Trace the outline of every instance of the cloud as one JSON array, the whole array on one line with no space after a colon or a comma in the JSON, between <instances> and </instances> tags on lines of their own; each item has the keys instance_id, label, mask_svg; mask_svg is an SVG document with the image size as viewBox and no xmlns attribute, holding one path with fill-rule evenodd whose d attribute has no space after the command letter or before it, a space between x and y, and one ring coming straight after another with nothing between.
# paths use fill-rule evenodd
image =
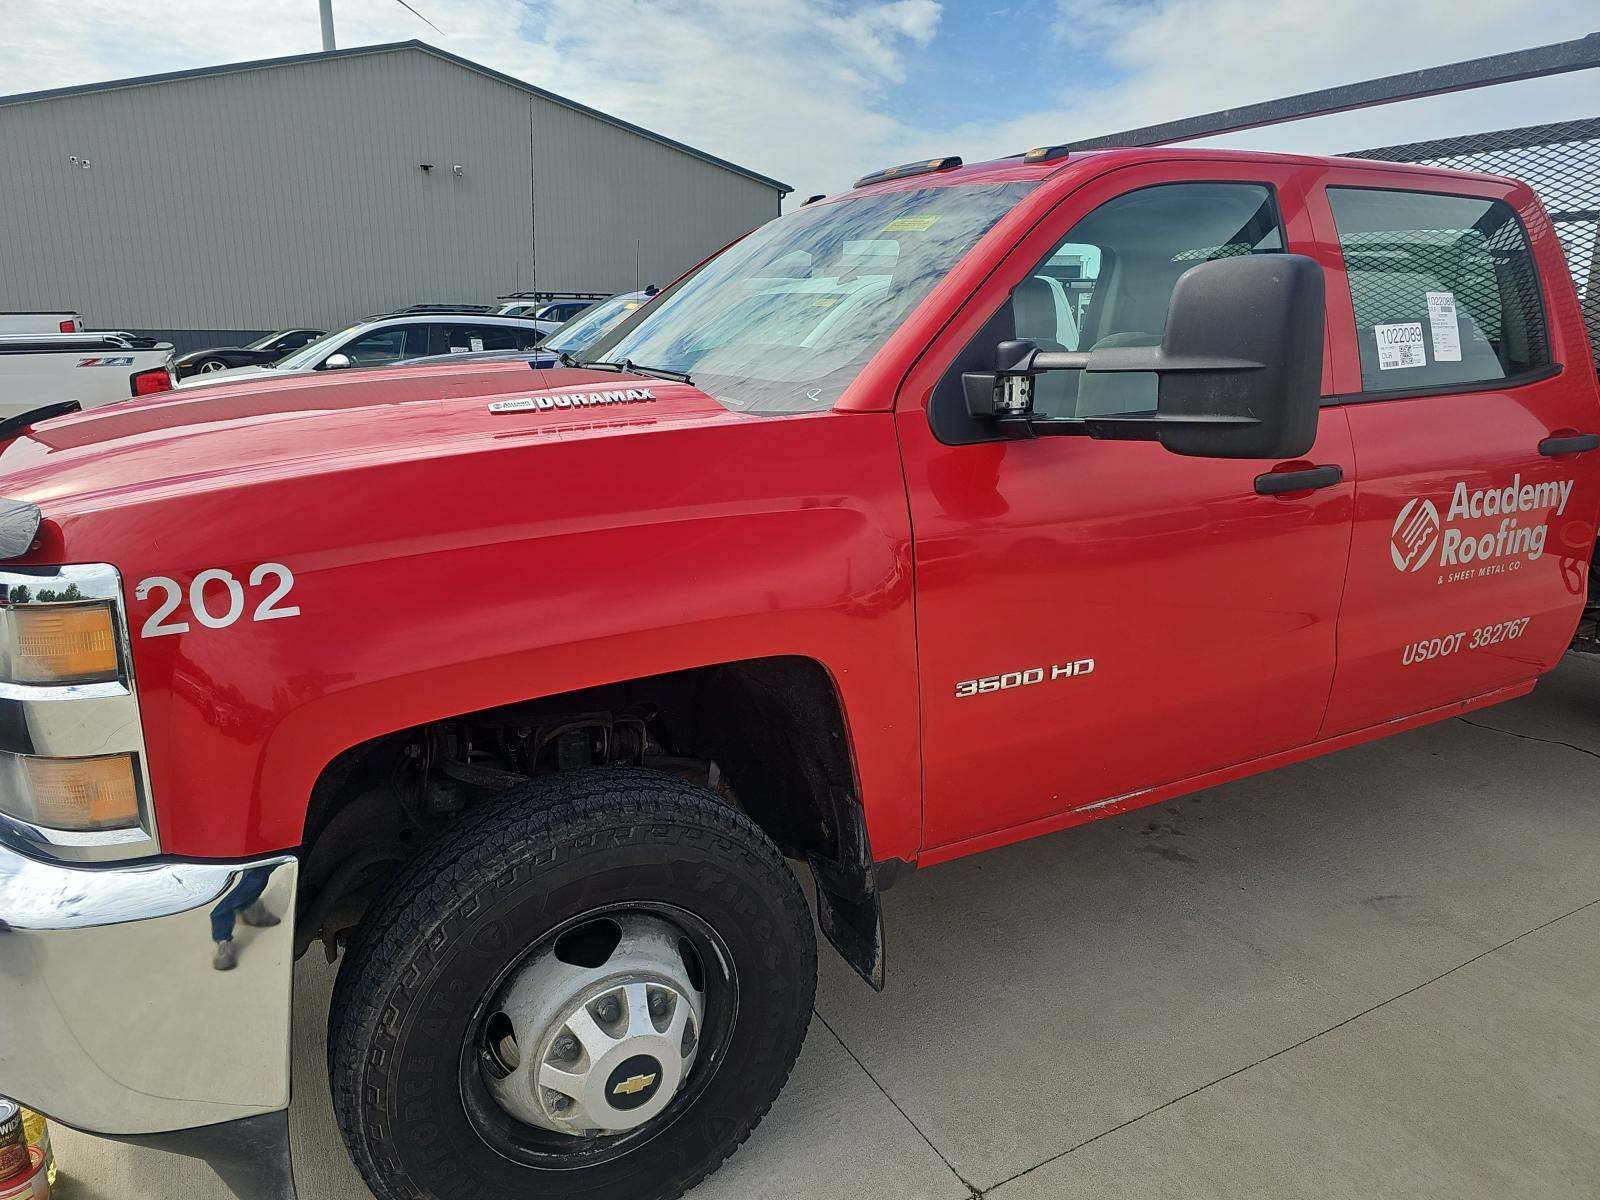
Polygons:
<instances>
[{"instance_id":1,"label":"cloud","mask_svg":"<svg viewBox=\"0 0 1600 1200\"><path fill-rule=\"evenodd\" d=\"M801 187L835 186L884 161L888 148L913 139L903 122L889 113L888 96L906 74L910 58L934 39L942 12L937 0L470 0L410 0L444 32L435 32L392 0L334 0L339 44L356 45L417 38ZM51 0L0 0L8 35L0 41L0 92L6 93L315 50L321 42L315 0L166 0L157 4L99 0L92 23L83 10Z\"/></svg>"},{"instance_id":2,"label":"cloud","mask_svg":"<svg viewBox=\"0 0 1600 1200\"><path fill-rule=\"evenodd\" d=\"M970 125L961 131L963 144L979 154L1093 136L1308 91L1586 35L1597 22L1588 0L1408 0L1294 0L1273 4L1242 0L1057 0L1052 28L1063 82L1047 103L1013 117ZM1592 115L1595 78L1590 72L1270 127L1201 143L1327 153Z\"/></svg>"},{"instance_id":3,"label":"cloud","mask_svg":"<svg viewBox=\"0 0 1600 1200\"><path fill-rule=\"evenodd\" d=\"M1595 22L1592 0L1276 0L1031 0L987 22L936 0L410 0L445 32L437 33L392 0L334 0L339 39L346 46L418 38L795 185L801 194L837 191L866 170L936 152L962 153L969 161L1337 84L1584 35ZM320 44L315 0L96 0L91 10L50 0L0 0L0 93L316 50ZM1329 152L1593 114L1594 77L1591 72L1254 131L1205 143ZM972 38L986 35L1004 42L986 61L1013 60L1029 103L983 114L985 77L972 71ZM919 87L962 98L973 117L957 127L931 126L908 97Z\"/></svg>"}]
</instances>

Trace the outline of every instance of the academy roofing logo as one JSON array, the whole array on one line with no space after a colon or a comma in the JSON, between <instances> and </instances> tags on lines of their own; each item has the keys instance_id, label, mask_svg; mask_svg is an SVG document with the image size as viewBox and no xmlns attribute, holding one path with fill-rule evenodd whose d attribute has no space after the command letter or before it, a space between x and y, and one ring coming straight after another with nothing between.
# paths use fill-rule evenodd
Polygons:
<instances>
[{"instance_id":1,"label":"academy roofing logo","mask_svg":"<svg viewBox=\"0 0 1600 1200\"><path fill-rule=\"evenodd\" d=\"M650 389L632 388L633 389L550 394L489 402L488 408L491 413L501 413L537 410L569 409L618 404L652 402L656 399Z\"/></svg>"},{"instance_id":2,"label":"academy roofing logo","mask_svg":"<svg viewBox=\"0 0 1600 1200\"><path fill-rule=\"evenodd\" d=\"M1549 531L1546 523L1522 523L1522 514L1539 513L1545 518L1563 515L1574 485L1573 479L1524 484L1518 472L1506 488L1469 489L1464 482L1456 482L1448 510L1442 518L1433 501L1416 497L1404 504L1393 525L1389 547L1396 570L1415 573L1432 560L1437 550L1439 567L1452 568L1522 556L1532 561L1542 555ZM1468 532L1460 525L1500 517L1496 527Z\"/></svg>"},{"instance_id":3,"label":"academy roofing logo","mask_svg":"<svg viewBox=\"0 0 1600 1200\"><path fill-rule=\"evenodd\" d=\"M1427 563L1437 545L1442 523L1437 509L1431 501L1414 497L1402 509L1394 524L1390 541L1390 551L1396 568L1402 572L1418 570Z\"/></svg>"}]
</instances>

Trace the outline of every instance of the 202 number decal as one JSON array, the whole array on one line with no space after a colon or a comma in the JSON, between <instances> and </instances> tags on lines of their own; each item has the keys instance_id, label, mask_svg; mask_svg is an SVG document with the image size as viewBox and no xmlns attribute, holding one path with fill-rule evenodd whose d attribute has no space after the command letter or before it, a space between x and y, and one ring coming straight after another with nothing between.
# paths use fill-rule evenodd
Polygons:
<instances>
[{"instance_id":1,"label":"202 number decal","mask_svg":"<svg viewBox=\"0 0 1600 1200\"><path fill-rule=\"evenodd\" d=\"M214 568L198 572L187 590L188 608L195 621L208 629L221 629L232 625L244 615L247 605L244 585L228 570ZM135 600L144 601L157 591L165 595L141 626L140 637L149 638L185 633L191 628L188 620L172 619L183 606L186 596L182 585L169 577L155 576L140 581L135 589ZM301 611L298 605L280 604L294 586L294 578L289 568L279 563L262 563L251 569L247 585L254 590L274 581L252 610L251 620L258 622L299 616ZM208 597L207 585L220 585L223 593L219 596L214 587Z\"/></svg>"}]
</instances>

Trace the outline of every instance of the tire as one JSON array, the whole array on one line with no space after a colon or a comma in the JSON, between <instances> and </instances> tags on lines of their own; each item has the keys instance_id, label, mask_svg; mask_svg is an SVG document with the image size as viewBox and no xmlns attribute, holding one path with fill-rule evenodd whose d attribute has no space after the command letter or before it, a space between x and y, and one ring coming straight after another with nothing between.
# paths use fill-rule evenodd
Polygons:
<instances>
[{"instance_id":1,"label":"tire","mask_svg":"<svg viewBox=\"0 0 1600 1200\"><path fill-rule=\"evenodd\" d=\"M805 897L778 850L753 823L704 789L674 777L637 769L599 769L539 778L461 819L400 872L357 928L338 976L330 1014L328 1053L334 1107L347 1148L378 1200L468 1197L486 1200L671 1200L702 1181L745 1141L784 1085L802 1046L814 999L816 945ZM678 943L685 962L730 962L729 982L704 966L704 1009L696 1057L666 1109L636 1131L579 1139L517 1121L487 1096L483 1021L511 985L544 967L559 931L612 920L621 922L666 919L688 931Z\"/></svg>"},{"instance_id":2,"label":"tire","mask_svg":"<svg viewBox=\"0 0 1600 1200\"><path fill-rule=\"evenodd\" d=\"M224 360L213 358L207 358L199 361L196 365L196 373L212 373L228 369L228 363Z\"/></svg>"}]
</instances>

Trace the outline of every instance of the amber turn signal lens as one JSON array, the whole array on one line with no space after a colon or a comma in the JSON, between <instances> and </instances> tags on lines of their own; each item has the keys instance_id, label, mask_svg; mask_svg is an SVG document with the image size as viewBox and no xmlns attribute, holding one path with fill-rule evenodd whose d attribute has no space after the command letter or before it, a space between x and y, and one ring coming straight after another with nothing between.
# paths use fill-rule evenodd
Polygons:
<instances>
[{"instance_id":1,"label":"amber turn signal lens","mask_svg":"<svg viewBox=\"0 0 1600 1200\"><path fill-rule=\"evenodd\" d=\"M54 605L16 605L9 610L13 633L11 678L16 683L65 683L115 679L118 673L117 650L112 608L107 603Z\"/></svg>"},{"instance_id":2,"label":"amber turn signal lens","mask_svg":"<svg viewBox=\"0 0 1600 1200\"><path fill-rule=\"evenodd\" d=\"M140 825L138 788L134 755L127 754L77 758L53 758L8 754L0 755L0 810L28 823L59 830L90 831L134 827Z\"/></svg>"}]
</instances>

